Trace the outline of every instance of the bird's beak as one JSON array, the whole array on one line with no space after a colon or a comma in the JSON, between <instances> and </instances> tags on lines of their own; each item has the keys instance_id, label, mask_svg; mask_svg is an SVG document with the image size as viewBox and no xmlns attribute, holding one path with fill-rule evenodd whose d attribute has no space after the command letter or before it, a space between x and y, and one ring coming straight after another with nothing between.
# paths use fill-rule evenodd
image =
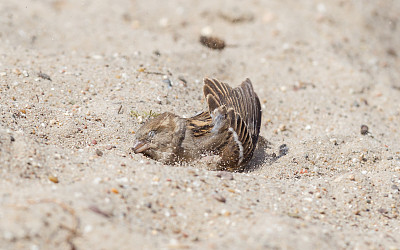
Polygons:
<instances>
[{"instance_id":1,"label":"bird's beak","mask_svg":"<svg viewBox=\"0 0 400 250\"><path fill-rule=\"evenodd\" d=\"M137 140L136 140L132 149L133 149L134 153L140 153L145 151L150 148L149 147L149 146L145 141Z\"/></svg>"}]
</instances>

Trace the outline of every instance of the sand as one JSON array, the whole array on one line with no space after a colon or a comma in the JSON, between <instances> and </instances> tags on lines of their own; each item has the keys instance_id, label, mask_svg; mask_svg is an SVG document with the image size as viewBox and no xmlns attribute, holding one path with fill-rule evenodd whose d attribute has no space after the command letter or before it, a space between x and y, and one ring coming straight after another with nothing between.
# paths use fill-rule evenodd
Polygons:
<instances>
[{"instance_id":1,"label":"sand","mask_svg":"<svg viewBox=\"0 0 400 250\"><path fill-rule=\"evenodd\" d=\"M1 249L322 249L400 249L400 58L400 2L387 0L365 1L232 1L156 1L23 0L0 2L0 236ZM215 77L236 87L249 76L262 103L263 110L261 133L264 139L245 173L211 172L197 163L180 166L165 165L132 153L134 133L148 117L167 111L187 117L205 109L202 93L203 77ZM213 50L202 45L199 40L201 34L217 36L227 44L223 50ZM368 125L368 132L361 133L361 125Z\"/></svg>"}]
</instances>

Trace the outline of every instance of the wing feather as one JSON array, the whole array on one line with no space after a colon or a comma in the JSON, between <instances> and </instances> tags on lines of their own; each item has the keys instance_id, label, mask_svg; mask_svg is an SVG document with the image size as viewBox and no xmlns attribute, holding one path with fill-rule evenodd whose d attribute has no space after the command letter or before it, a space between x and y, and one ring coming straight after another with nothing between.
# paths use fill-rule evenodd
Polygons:
<instances>
[{"instance_id":1,"label":"wing feather","mask_svg":"<svg viewBox=\"0 0 400 250\"><path fill-rule=\"evenodd\" d=\"M204 94L207 101L210 114L218 106L226 106L227 110L232 109L235 114L234 118L236 122L240 122L240 124L236 124L233 128L237 133L243 135L243 139L248 138L243 134L248 133L251 139L252 147L255 146L258 140L261 122L261 107L259 99L256 93L254 92L251 81L247 79L238 87L233 89L228 85L215 79L204 78Z\"/></svg>"}]
</instances>

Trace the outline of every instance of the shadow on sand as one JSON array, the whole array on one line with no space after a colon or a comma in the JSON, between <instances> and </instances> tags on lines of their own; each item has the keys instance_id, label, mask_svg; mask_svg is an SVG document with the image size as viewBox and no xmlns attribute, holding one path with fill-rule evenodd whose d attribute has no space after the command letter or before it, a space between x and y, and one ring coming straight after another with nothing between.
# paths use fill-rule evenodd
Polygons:
<instances>
[{"instance_id":1,"label":"shadow on sand","mask_svg":"<svg viewBox=\"0 0 400 250\"><path fill-rule=\"evenodd\" d=\"M263 165L266 164L270 165L272 164L280 158L288 153L288 148L286 144L282 144L279 148L279 152L278 155L275 153L269 154L267 153L267 149L271 149L271 143L267 140L264 137L260 136L255 150L252 159L243 170L243 172L252 172L258 169Z\"/></svg>"}]
</instances>

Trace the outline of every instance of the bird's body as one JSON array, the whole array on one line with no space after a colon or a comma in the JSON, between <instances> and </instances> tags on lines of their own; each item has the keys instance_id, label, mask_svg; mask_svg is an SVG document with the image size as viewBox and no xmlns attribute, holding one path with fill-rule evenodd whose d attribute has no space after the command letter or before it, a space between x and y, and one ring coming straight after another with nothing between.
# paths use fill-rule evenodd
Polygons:
<instances>
[{"instance_id":1,"label":"bird's body","mask_svg":"<svg viewBox=\"0 0 400 250\"><path fill-rule=\"evenodd\" d=\"M192 161L203 157L212 156L218 157L217 165L220 170L238 171L250 161L258 140L261 121L261 109L259 100L248 78L238 87L233 89L228 85L217 80L205 78L203 91L208 105L208 110L190 118L183 118L168 112L162 114L147 122L137 131L135 144L133 148L135 153L141 153L153 159L169 164Z\"/></svg>"}]
</instances>

